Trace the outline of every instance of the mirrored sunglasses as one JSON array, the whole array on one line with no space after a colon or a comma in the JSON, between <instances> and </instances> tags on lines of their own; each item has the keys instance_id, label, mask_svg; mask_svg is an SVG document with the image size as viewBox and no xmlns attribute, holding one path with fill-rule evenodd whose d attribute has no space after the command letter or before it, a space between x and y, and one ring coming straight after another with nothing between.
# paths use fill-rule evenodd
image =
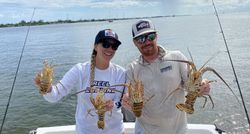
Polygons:
<instances>
[{"instance_id":1,"label":"mirrored sunglasses","mask_svg":"<svg viewBox=\"0 0 250 134\"><path fill-rule=\"evenodd\" d=\"M102 45L102 47L107 49L108 48L112 47L113 50L117 50L119 46L120 45L115 44L111 44L108 42L103 42Z\"/></svg>"},{"instance_id":2,"label":"mirrored sunglasses","mask_svg":"<svg viewBox=\"0 0 250 134\"><path fill-rule=\"evenodd\" d=\"M149 33L151 34L143 35L142 35L134 39L139 43L142 44L146 42L147 41L145 40L152 41L156 38L156 33Z\"/></svg>"}]
</instances>

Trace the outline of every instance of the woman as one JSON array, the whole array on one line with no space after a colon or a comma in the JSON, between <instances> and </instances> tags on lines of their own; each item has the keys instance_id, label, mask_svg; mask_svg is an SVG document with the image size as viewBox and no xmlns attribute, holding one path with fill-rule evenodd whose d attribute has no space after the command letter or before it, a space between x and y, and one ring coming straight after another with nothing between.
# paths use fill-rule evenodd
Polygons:
<instances>
[{"instance_id":1,"label":"woman","mask_svg":"<svg viewBox=\"0 0 250 134\"><path fill-rule=\"evenodd\" d=\"M105 134L125 134L125 130L123 124L123 116L121 112L120 102L123 90L123 87L109 87L113 85L125 83L125 69L117 65L110 62L119 46L121 43L118 39L118 35L110 29L100 30L96 36L93 50L90 62L80 63L77 64L66 73L61 81L55 85L49 87L45 94L43 95L46 100L50 102L57 102L63 97L69 94L72 88L76 87L78 91L85 90L77 95L77 105L75 118L76 120L76 134L94 134L98 133ZM97 122L99 121L96 108L97 107L92 104L96 101L90 101L90 98L95 99L96 95L101 92L104 93L105 100L107 100L104 105L105 109L103 127L98 127ZM41 87L44 87L44 84L37 76L35 80L36 85L37 85L41 91ZM110 110L112 112L105 112Z\"/></svg>"}]
</instances>

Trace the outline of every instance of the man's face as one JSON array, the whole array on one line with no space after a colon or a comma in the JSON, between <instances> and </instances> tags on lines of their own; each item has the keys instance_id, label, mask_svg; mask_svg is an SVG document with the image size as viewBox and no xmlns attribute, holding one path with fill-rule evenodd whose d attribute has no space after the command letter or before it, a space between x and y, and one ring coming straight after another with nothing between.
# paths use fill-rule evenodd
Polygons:
<instances>
[{"instance_id":1,"label":"man's face","mask_svg":"<svg viewBox=\"0 0 250 134\"><path fill-rule=\"evenodd\" d=\"M137 47L143 56L151 56L158 52L157 43L157 35L154 31L153 33L147 33L135 38L134 40L133 38L134 43Z\"/></svg>"}]
</instances>

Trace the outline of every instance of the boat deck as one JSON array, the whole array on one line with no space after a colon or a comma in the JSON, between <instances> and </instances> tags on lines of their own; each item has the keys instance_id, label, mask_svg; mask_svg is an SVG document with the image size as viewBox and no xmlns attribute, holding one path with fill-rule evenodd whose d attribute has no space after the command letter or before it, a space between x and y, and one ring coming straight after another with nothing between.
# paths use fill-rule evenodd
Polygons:
<instances>
[{"instance_id":1,"label":"boat deck","mask_svg":"<svg viewBox=\"0 0 250 134\"><path fill-rule=\"evenodd\" d=\"M75 134L75 125L69 125L67 126L63 126L45 127L37 128L37 130L31 131L30 134ZM187 134L219 134L215 129L217 128L213 125L205 124L188 124L188 130ZM134 134L134 122L130 122L128 123L123 123L125 124L126 132L128 134ZM221 133L224 134L226 133Z\"/></svg>"}]
</instances>

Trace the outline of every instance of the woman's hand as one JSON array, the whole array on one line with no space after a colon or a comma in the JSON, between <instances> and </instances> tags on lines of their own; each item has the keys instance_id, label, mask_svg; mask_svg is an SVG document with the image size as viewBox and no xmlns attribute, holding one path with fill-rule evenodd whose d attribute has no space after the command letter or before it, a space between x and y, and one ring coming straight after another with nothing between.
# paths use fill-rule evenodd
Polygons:
<instances>
[{"instance_id":1,"label":"woman's hand","mask_svg":"<svg viewBox=\"0 0 250 134\"><path fill-rule=\"evenodd\" d=\"M50 83L45 83L41 81L41 74L37 74L34 80L34 84L38 87L39 91L42 95L47 93L51 92L52 84Z\"/></svg>"},{"instance_id":2,"label":"woman's hand","mask_svg":"<svg viewBox=\"0 0 250 134\"><path fill-rule=\"evenodd\" d=\"M114 105L112 100L108 100L105 102L106 110L107 111L112 111Z\"/></svg>"}]
</instances>

